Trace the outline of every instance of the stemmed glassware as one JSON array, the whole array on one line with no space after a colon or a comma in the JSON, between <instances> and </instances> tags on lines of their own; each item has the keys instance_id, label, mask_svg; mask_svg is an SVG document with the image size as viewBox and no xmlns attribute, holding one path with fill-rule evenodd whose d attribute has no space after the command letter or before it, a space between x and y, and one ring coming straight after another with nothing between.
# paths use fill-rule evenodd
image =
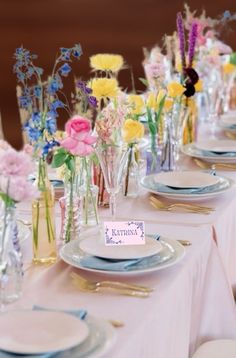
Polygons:
<instances>
[{"instance_id":1,"label":"stemmed glassware","mask_svg":"<svg viewBox=\"0 0 236 358\"><path fill-rule=\"evenodd\" d=\"M124 169L127 162L128 154L131 148L124 147L123 143L115 144L105 144L99 143L96 148L96 153L98 157L104 177L106 189L110 197L109 200L110 212L113 219L115 218L116 212L116 196L119 191L121 186Z\"/></svg>"}]
</instances>

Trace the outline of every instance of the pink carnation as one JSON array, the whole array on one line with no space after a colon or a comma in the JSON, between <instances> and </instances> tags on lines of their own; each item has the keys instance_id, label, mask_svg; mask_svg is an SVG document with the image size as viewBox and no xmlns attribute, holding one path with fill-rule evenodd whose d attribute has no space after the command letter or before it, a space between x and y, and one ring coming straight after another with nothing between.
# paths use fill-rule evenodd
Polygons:
<instances>
[{"instance_id":1,"label":"pink carnation","mask_svg":"<svg viewBox=\"0 0 236 358\"><path fill-rule=\"evenodd\" d=\"M22 177L10 177L0 176L0 191L6 194L12 199L17 202L26 201L31 200L37 198L39 194L37 189L33 185L33 184Z\"/></svg>"},{"instance_id":2,"label":"pink carnation","mask_svg":"<svg viewBox=\"0 0 236 358\"><path fill-rule=\"evenodd\" d=\"M12 148L11 148L1 152L0 153L0 175L9 176L28 176L33 170L33 165L31 159L28 155L23 152L18 152Z\"/></svg>"}]
</instances>

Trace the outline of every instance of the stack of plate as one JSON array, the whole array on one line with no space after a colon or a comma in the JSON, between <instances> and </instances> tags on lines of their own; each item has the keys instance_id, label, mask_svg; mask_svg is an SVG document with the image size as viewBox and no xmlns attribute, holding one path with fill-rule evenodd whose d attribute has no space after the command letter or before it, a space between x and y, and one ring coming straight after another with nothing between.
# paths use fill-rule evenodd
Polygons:
<instances>
[{"instance_id":1,"label":"stack of plate","mask_svg":"<svg viewBox=\"0 0 236 358\"><path fill-rule=\"evenodd\" d=\"M208 173L196 171L184 171L182 172L164 172L157 174L150 175L142 178L141 184L145 189L149 191L166 197L183 200L198 200L207 199L218 195L222 193L231 188L233 181L227 178L219 176L212 175Z\"/></svg>"},{"instance_id":2,"label":"stack of plate","mask_svg":"<svg viewBox=\"0 0 236 358\"><path fill-rule=\"evenodd\" d=\"M60 358L99 357L109 350L114 342L115 334L114 330L109 323L103 320L87 315L85 319L81 320L72 314L47 310L47 311L22 310L20 311L9 311L0 315L0 329L1 333L0 342L0 355L2 358L9 357L9 353L31 356L34 355L44 354L48 357L52 356Z\"/></svg>"},{"instance_id":3,"label":"stack of plate","mask_svg":"<svg viewBox=\"0 0 236 358\"><path fill-rule=\"evenodd\" d=\"M185 250L183 246L174 240L166 238L158 237L157 241L155 237L147 236L144 245L129 245L109 246L105 245L105 240L101 234L99 235L93 235L80 241L76 240L70 242L63 247L60 252L60 255L63 260L70 265L88 271L104 273L114 275L132 275L160 270L175 264L184 256Z\"/></svg>"},{"instance_id":4,"label":"stack of plate","mask_svg":"<svg viewBox=\"0 0 236 358\"><path fill-rule=\"evenodd\" d=\"M224 130L230 132L234 134L236 134L236 111L232 111L228 113L221 116L219 123L219 126Z\"/></svg>"},{"instance_id":5,"label":"stack of plate","mask_svg":"<svg viewBox=\"0 0 236 358\"><path fill-rule=\"evenodd\" d=\"M188 144L182 147L182 151L189 156L194 157L200 158L208 162L214 163L218 162L219 163L236 163L236 142L233 140L219 140L206 140L195 143Z\"/></svg>"}]
</instances>

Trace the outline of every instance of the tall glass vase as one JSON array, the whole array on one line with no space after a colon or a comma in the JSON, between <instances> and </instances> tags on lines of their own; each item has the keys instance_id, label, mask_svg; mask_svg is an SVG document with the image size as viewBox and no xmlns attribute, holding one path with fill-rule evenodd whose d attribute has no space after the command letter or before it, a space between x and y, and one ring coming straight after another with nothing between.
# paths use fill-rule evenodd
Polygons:
<instances>
[{"instance_id":1,"label":"tall glass vase","mask_svg":"<svg viewBox=\"0 0 236 358\"><path fill-rule=\"evenodd\" d=\"M139 166L139 153L137 148L135 144L131 144L130 147L130 151L129 151L127 163L125 176L123 182L123 192L124 196L128 197L132 197L134 198L138 196L139 192L140 167Z\"/></svg>"},{"instance_id":2,"label":"tall glass vase","mask_svg":"<svg viewBox=\"0 0 236 358\"><path fill-rule=\"evenodd\" d=\"M18 239L17 226L15 218L15 208L12 206L8 207L4 205L3 206L0 219L0 301L2 308L4 304L12 302L19 298L21 294L22 290L22 280L23 278L22 261L21 253L19 247Z\"/></svg>"},{"instance_id":3,"label":"tall glass vase","mask_svg":"<svg viewBox=\"0 0 236 358\"><path fill-rule=\"evenodd\" d=\"M154 134L156 135L150 135L150 144L146 151L146 173L147 175L156 173L160 172L160 164L161 166L160 159L160 147L158 144L158 134Z\"/></svg>"},{"instance_id":4,"label":"tall glass vase","mask_svg":"<svg viewBox=\"0 0 236 358\"><path fill-rule=\"evenodd\" d=\"M116 196L119 191L121 186L124 169L127 162L127 158L130 150L130 148L126 147L124 148L123 144L115 145L99 144L96 148L96 153L98 157L103 173L105 181L105 185L110 197L109 198L109 202L110 212L113 220L115 219L116 213Z\"/></svg>"},{"instance_id":5,"label":"tall glass vase","mask_svg":"<svg viewBox=\"0 0 236 358\"><path fill-rule=\"evenodd\" d=\"M61 198L60 198L59 202L61 209L61 231L60 238L66 243L74 239L79 238L80 230L80 198L78 190L78 185L76 181L71 177L65 184L65 195Z\"/></svg>"},{"instance_id":6,"label":"tall glass vase","mask_svg":"<svg viewBox=\"0 0 236 358\"><path fill-rule=\"evenodd\" d=\"M40 157L38 164L38 172L37 177L35 183L40 193L39 198L34 200L32 204L32 212L33 256L33 263L54 263L57 258L56 242L55 227L55 216L54 209L55 205L54 198L54 190L49 180L47 170L47 165L45 161Z\"/></svg>"}]
</instances>

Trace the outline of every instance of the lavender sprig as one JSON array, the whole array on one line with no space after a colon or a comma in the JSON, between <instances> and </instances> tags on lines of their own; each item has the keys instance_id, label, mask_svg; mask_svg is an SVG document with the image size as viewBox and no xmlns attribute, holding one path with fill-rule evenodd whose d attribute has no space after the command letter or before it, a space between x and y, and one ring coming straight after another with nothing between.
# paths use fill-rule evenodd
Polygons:
<instances>
[{"instance_id":1,"label":"lavender sprig","mask_svg":"<svg viewBox=\"0 0 236 358\"><path fill-rule=\"evenodd\" d=\"M185 35L183 19L181 13L179 13L181 12L177 13L177 18L176 22L177 26L177 30L179 41L179 48L181 57L182 69L183 72L186 66L185 51Z\"/></svg>"},{"instance_id":2,"label":"lavender sprig","mask_svg":"<svg viewBox=\"0 0 236 358\"><path fill-rule=\"evenodd\" d=\"M198 33L198 27L197 23L192 23L191 29L189 35L188 55L188 67L190 68L192 67L195 51L196 44Z\"/></svg>"}]
</instances>

